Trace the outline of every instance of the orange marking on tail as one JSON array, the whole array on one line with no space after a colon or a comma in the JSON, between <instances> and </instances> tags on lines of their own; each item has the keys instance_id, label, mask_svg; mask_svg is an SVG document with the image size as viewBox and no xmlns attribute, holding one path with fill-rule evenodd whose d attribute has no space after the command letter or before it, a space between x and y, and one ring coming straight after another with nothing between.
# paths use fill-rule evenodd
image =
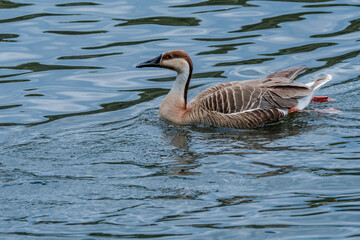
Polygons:
<instances>
[{"instance_id":1,"label":"orange marking on tail","mask_svg":"<svg viewBox=\"0 0 360 240\"><path fill-rule=\"evenodd\" d=\"M313 97L311 101L312 102L324 102L331 101L335 101L335 99L332 99L327 96L315 96L317 97Z\"/></svg>"}]
</instances>

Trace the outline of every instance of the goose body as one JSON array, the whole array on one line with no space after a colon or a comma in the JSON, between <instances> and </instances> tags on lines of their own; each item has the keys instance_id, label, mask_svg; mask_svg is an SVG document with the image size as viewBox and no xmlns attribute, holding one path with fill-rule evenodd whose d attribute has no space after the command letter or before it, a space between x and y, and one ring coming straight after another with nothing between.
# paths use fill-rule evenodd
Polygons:
<instances>
[{"instance_id":1,"label":"goose body","mask_svg":"<svg viewBox=\"0 0 360 240\"><path fill-rule=\"evenodd\" d=\"M173 50L161 54L160 56L137 65L138 68L147 67L161 67L176 71L177 75L176 79L170 91L161 104L159 109L159 113L161 117L175 123L184 125L201 123L216 126L242 129L259 127L278 120L294 110L303 110L310 102L315 93L319 90L322 85L331 80L331 75L326 75L312 82L305 84L293 82L294 78L308 68L302 66L289 68L284 70L273 73L262 79L242 81L236 81L218 84L206 89L196 96L191 102L187 103L187 94L193 68L192 62L187 53L181 50Z\"/></svg>"}]
</instances>

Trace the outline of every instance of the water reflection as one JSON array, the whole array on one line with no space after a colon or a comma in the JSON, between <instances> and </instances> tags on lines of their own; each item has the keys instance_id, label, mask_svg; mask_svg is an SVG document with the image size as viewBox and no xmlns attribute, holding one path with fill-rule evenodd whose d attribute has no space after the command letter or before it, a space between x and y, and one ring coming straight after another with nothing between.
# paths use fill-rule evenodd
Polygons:
<instances>
[{"instance_id":1,"label":"water reflection","mask_svg":"<svg viewBox=\"0 0 360 240\"><path fill-rule=\"evenodd\" d=\"M80 55L64 56L58 57L57 59L61 60L65 60L82 59L86 59L97 58L104 57L108 56L117 55L123 54L123 52L116 52L112 53L108 53L98 54L84 55Z\"/></svg>"},{"instance_id":2,"label":"water reflection","mask_svg":"<svg viewBox=\"0 0 360 240\"><path fill-rule=\"evenodd\" d=\"M226 44L222 45L211 45L208 47L215 47L219 48L217 50L202 52L201 52L196 55L204 55L221 54L225 54L231 51L239 49L237 47L237 46L241 46L245 45L254 44L253 42L245 42L241 43Z\"/></svg>"},{"instance_id":3,"label":"water reflection","mask_svg":"<svg viewBox=\"0 0 360 240\"><path fill-rule=\"evenodd\" d=\"M106 33L109 31L96 30L98 31L44 31L44 33L50 33L64 35L86 35L93 34Z\"/></svg>"},{"instance_id":4,"label":"water reflection","mask_svg":"<svg viewBox=\"0 0 360 240\"><path fill-rule=\"evenodd\" d=\"M338 43L325 42L323 43L316 43L308 44L291 48L284 49L280 49L277 53L259 54L261 55L268 56L277 56L291 54L301 53L314 51L320 48L327 47L331 46L338 45Z\"/></svg>"},{"instance_id":5,"label":"water reflection","mask_svg":"<svg viewBox=\"0 0 360 240\"><path fill-rule=\"evenodd\" d=\"M360 19L355 19L357 20L352 20L350 21L350 25L348 26L344 29L336 32L325 34L312 35L311 37L315 38L319 38L330 37L342 35L356 32L358 31L360 24Z\"/></svg>"},{"instance_id":6,"label":"water reflection","mask_svg":"<svg viewBox=\"0 0 360 240\"><path fill-rule=\"evenodd\" d=\"M297 193L294 194L293 197L303 199L302 203L297 204L283 205L279 205L275 206L271 209L261 210L261 212L278 211L286 211L301 210L319 208L324 208L324 206L333 204L338 205L341 203L351 202L360 200L358 191L354 193L350 193L345 195L340 195L335 197L330 195L322 194ZM292 215L293 217L304 216L308 216L318 214L323 214L328 212L326 211L324 212L318 212L310 214ZM333 206L338 207L340 206Z\"/></svg>"},{"instance_id":7,"label":"water reflection","mask_svg":"<svg viewBox=\"0 0 360 240\"><path fill-rule=\"evenodd\" d=\"M113 20L125 21L125 23L122 23L115 25L116 27L123 26L135 25L152 24L160 25L173 26L198 26L201 20L194 18L188 18L182 17L184 18L176 17L164 17L162 16L160 17L141 18L137 19L115 19Z\"/></svg>"},{"instance_id":8,"label":"water reflection","mask_svg":"<svg viewBox=\"0 0 360 240\"><path fill-rule=\"evenodd\" d=\"M37 72L55 70L62 70L81 69L102 69L102 67L92 66L81 66L61 65L52 65L42 64L38 62L31 62L27 63L14 66L10 66L6 67L4 66L0 66L0 69L4 69L23 70L29 70L32 72Z\"/></svg>"},{"instance_id":9,"label":"water reflection","mask_svg":"<svg viewBox=\"0 0 360 240\"><path fill-rule=\"evenodd\" d=\"M226 0L222 1L214 0L208 0L201 2L192 4L180 5L170 6L173 7L195 7L212 6L216 6L221 5L219 6L230 5L240 5L246 7L255 7L258 5L250 4L249 4L247 0Z\"/></svg>"},{"instance_id":10,"label":"water reflection","mask_svg":"<svg viewBox=\"0 0 360 240\"><path fill-rule=\"evenodd\" d=\"M356 58L360 53L360 50L356 50L354 51L353 51L343 54L334 57L322 58L317 60L317 61L326 62L324 65L317 67L312 68L308 70L310 74L312 72L318 71L321 69L327 69L337 64L344 62L344 61L352 58Z\"/></svg>"},{"instance_id":11,"label":"water reflection","mask_svg":"<svg viewBox=\"0 0 360 240\"><path fill-rule=\"evenodd\" d=\"M298 117L290 116L277 123L271 124L259 129L255 132L251 130L238 130L230 129L205 126L201 127L191 127L191 131L196 131L200 133L208 133L201 139L205 141L212 140L220 141L219 142L221 145L223 141L218 140L225 140L230 143L234 142L238 143L240 148L243 148L257 150L264 150L264 149L277 151L282 149L272 149L267 146L268 144L282 139L287 138L308 132L308 131L312 131L315 127L310 124L305 120Z\"/></svg>"},{"instance_id":12,"label":"water reflection","mask_svg":"<svg viewBox=\"0 0 360 240\"><path fill-rule=\"evenodd\" d=\"M117 42L100 46L90 47L84 47L81 49L89 50L100 49L113 47L122 46L137 45L151 42L158 41L163 41L168 39L166 38L161 38L159 39L152 39L139 41L123 42Z\"/></svg>"},{"instance_id":13,"label":"water reflection","mask_svg":"<svg viewBox=\"0 0 360 240\"><path fill-rule=\"evenodd\" d=\"M303 20L306 18L302 17L308 15L329 14L333 12L323 12L317 11L319 12L304 12L289 14L281 15L273 17L261 19L263 20L259 23L247 25L242 26L240 30L229 31L231 32L229 33L237 33L242 32L257 31L267 29L280 28L279 24L286 22L290 22Z\"/></svg>"},{"instance_id":14,"label":"water reflection","mask_svg":"<svg viewBox=\"0 0 360 240\"><path fill-rule=\"evenodd\" d=\"M0 42L16 42L16 40L11 39L13 38L17 38L20 36L17 34L0 34ZM10 39L12 40L9 40Z\"/></svg>"},{"instance_id":15,"label":"water reflection","mask_svg":"<svg viewBox=\"0 0 360 240\"><path fill-rule=\"evenodd\" d=\"M172 156L173 160L168 163L167 168L169 172L169 175L187 176L191 175L200 174L195 170L202 165L196 161L200 156L196 153L190 150L189 145L191 140L189 132L183 131L180 132L176 131L169 134L169 132L164 132L163 135L165 141L175 148L173 151Z\"/></svg>"},{"instance_id":16,"label":"water reflection","mask_svg":"<svg viewBox=\"0 0 360 240\"><path fill-rule=\"evenodd\" d=\"M336 7L347 6L356 7L360 7L360 4L354 4L338 3L335 3L331 4L321 4L305 5L302 7L307 8L315 8L332 7Z\"/></svg>"},{"instance_id":17,"label":"water reflection","mask_svg":"<svg viewBox=\"0 0 360 240\"><path fill-rule=\"evenodd\" d=\"M81 6L92 6L101 5L100 3L90 2L75 2L71 3L57 4L54 6L61 7L66 7Z\"/></svg>"},{"instance_id":18,"label":"water reflection","mask_svg":"<svg viewBox=\"0 0 360 240\"><path fill-rule=\"evenodd\" d=\"M6 19L2 19L0 20L0 24L3 23L7 23L23 21L29 20L41 17L58 16L70 16L73 14L63 14L45 13L35 13L37 14L33 14L23 15L23 16Z\"/></svg>"},{"instance_id":19,"label":"water reflection","mask_svg":"<svg viewBox=\"0 0 360 240\"><path fill-rule=\"evenodd\" d=\"M167 144L176 147L172 154L173 161L169 164L177 166L170 169L171 174L182 175L192 175L199 172L194 172L194 170L202 165L198 160L205 157L218 156L222 158L228 154L245 158L250 154L255 154L264 155L269 152L288 151L304 151L301 149L297 149L292 146L283 146L276 144L273 147L273 143L283 139L290 139L295 136L304 134L313 131L315 127L310 125L306 122L293 119L286 119L279 123L273 124L260 129L255 132L251 130L235 130L206 126L180 126L172 124L164 129L163 136ZM265 162L269 159L264 159L264 162L253 161L249 162L254 165L265 166L270 169L257 173L238 173L242 176L249 176L257 178L272 177L291 173L297 171L309 171L314 172L319 171L314 169L307 169L290 165L283 165L279 166ZM199 146L208 145L202 152L191 146L195 140ZM239 174L232 171L219 171L230 174ZM319 151L317 148L311 151Z\"/></svg>"},{"instance_id":20,"label":"water reflection","mask_svg":"<svg viewBox=\"0 0 360 240\"><path fill-rule=\"evenodd\" d=\"M250 59L238 61L224 62L220 63L216 63L214 66L218 67L219 66L228 66L241 65L256 64L260 64L265 62L274 60L276 58L258 58L254 59Z\"/></svg>"},{"instance_id":21,"label":"water reflection","mask_svg":"<svg viewBox=\"0 0 360 240\"><path fill-rule=\"evenodd\" d=\"M18 3L20 2L16 3L8 0L4 0L0 2L0 9L5 9L16 8L26 6L32 5L34 4L26 3Z\"/></svg>"},{"instance_id":22,"label":"water reflection","mask_svg":"<svg viewBox=\"0 0 360 240\"><path fill-rule=\"evenodd\" d=\"M132 91L135 92L142 92L137 95L141 98L139 98L131 101L115 102L105 103L100 105L101 109L73 113L54 115L49 115L43 116L49 119L48 120L35 123L30 123L26 125L35 125L42 124L57 120L64 118L76 116L89 115L96 114L104 112L109 112L116 111L127 108L131 106L136 105L143 102L146 102L155 98L165 95L169 90L167 89L156 88L152 89L137 89Z\"/></svg>"},{"instance_id":23,"label":"water reflection","mask_svg":"<svg viewBox=\"0 0 360 240\"><path fill-rule=\"evenodd\" d=\"M217 41L221 42L228 41L236 40L246 38L253 38L261 36L262 35L247 35L243 36L232 37L222 38L194 38L194 40L201 41Z\"/></svg>"},{"instance_id":24,"label":"water reflection","mask_svg":"<svg viewBox=\"0 0 360 240\"><path fill-rule=\"evenodd\" d=\"M2 80L1 79L0 84L3 83L9 83L24 82L28 82L31 80L27 79L18 79L14 80Z\"/></svg>"}]
</instances>

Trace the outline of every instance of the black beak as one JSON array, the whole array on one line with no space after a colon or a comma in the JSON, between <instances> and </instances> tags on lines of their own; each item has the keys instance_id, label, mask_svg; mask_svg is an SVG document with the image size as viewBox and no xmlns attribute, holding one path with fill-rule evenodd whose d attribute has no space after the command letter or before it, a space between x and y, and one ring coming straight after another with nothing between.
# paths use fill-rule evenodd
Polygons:
<instances>
[{"instance_id":1,"label":"black beak","mask_svg":"<svg viewBox=\"0 0 360 240\"><path fill-rule=\"evenodd\" d=\"M151 67L161 67L160 64L160 62L162 55L159 55L158 57L151 59L147 61L141 63L136 66L136 68Z\"/></svg>"}]
</instances>

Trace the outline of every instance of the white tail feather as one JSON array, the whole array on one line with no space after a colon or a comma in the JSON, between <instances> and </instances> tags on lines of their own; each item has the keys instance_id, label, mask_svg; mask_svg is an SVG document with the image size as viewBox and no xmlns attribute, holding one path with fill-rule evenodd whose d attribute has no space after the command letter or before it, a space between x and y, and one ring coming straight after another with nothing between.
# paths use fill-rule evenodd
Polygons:
<instances>
[{"instance_id":1,"label":"white tail feather","mask_svg":"<svg viewBox=\"0 0 360 240\"><path fill-rule=\"evenodd\" d=\"M321 87L332 79L332 77L330 74L326 74L326 75L312 82L306 84L308 87L312 89L312 93L305 97L298 100L299 104L297 106L298 109L304 109L310 102L313 97L316 93Z\"/></svg>"},{"instance_id":2,"label":"white tail feather","mask_svg":"<svg viewBox=\"0 0 360 240\"><path fill-rule=\"evenodd\" d=\"M314 91L319 88L323 85L331 80L332 80L332 75L328 74L326 74L326 75L312 82L305 84L309 87Z\"/></svg>"}]
</instances>

